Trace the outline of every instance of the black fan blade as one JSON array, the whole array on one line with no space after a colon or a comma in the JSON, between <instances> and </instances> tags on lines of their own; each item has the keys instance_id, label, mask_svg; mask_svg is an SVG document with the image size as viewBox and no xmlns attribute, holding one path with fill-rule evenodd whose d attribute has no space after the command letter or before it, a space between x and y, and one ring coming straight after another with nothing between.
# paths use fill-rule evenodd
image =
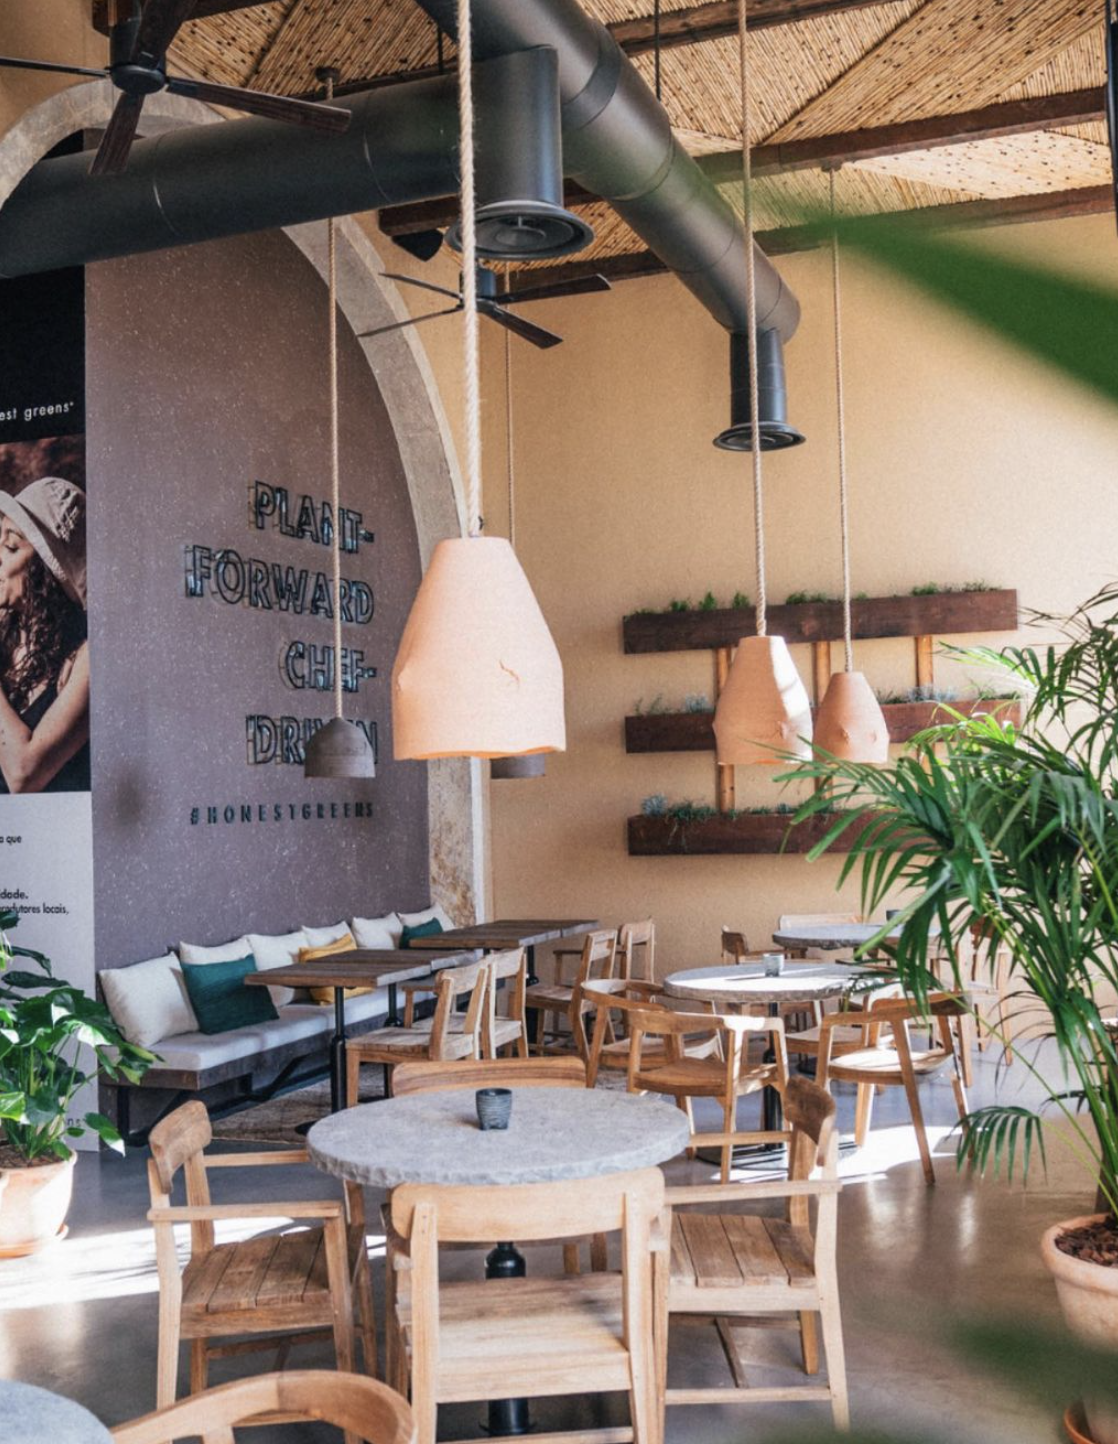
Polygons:
<instances>
[{"instance_id":1,"label":"black fan blade","mask_svg":"<svg viewBox=\"0 0 1118 1444\"><path fill-rule=\"evenodd\" d=\"M351 113L345 109L273 94L208 82L176 77L168 80L166 89L174 94L236 109L259 116L300 125L330 133L344 133L350 126Z\"/></svg>"},{"instance_id":2,"label":"black fan blade","mask_svg":"<svg viewBox=\"0 0 1118 1444\"><path fill-rule=\"evenodd\" d=\"M436 229L391 237L393 243L418 260L425 262L431 260L437 253L443 244L443 233Z\"/></svg>"},{"instance_id":3,"label":"black fan blade","mask_svg":"<svg viewBox=\"0 0 1118 1444\"><path fill-rule=\"evenodd\" d=\"M594 275L588 277L502 292L495 298L502 304L519 303L519 302L607 291L613 290L611 284L604 276Z\"/></svg>"},{"instance_id":4,"label":"black fan blade","mask_svg":"<svg viewBox=\"0 0 1118 1444\"><path fill-rule=\"evenodd\" d=\"M382 273L385 278L394 280L399 283L410 285L459 301L461 300L458 293L433 283L394 273Z\"/></svg>"},{"instance_id":5,"label":"black fan blade","mask_svg":"<svg viewBox=\"0 0 1118 1444\"><path fill-rule=\"evenodd\" d=\"M378 336L409 327L430 319L457 314L464 308L460 305L437 312L429 313L378 328L362 333L357 333L357 338L361 339Z\"/></svg>"},{"instance_id":6,"label":"black fan blade","mask_svg":"<svg viewBox=\"0 0 1118 1444\"><path fill-rule=\"evenodd\" d=\"M180 27L189 18L195 7L196 0L147 0L142 13L133 56L146 55L156 62L164 58Z\"/></svg>"},{"instance_id":7,"label":"black fan blade","mask_svg":"<svg viewBox=\"0 0 1118 1444\"><path fill-rule=\"evenodd\" d=\"M0 67L41 71L101 79L105 78L108 72L104 69L96 69L39 61L0 56Z\"/></svg>"},{"instance_id":8,"label":"black fan blade","mask_svg":"<svg viewBox=\"0 0 1118 1444\"><path fill-rule=\"evenodd\" d=\"M143 105L143 97L122 94L117 102L90 169L90 173L97 176L118 174L125 169L135 136Z\"/></svg>"},{"instance_id":9,"label":"black fan blade","mask_svg":"<svg viewBox=\"0 0 1118 1444\"><path fill-rule=\"evenodd\" d=\"M549 348L561 343L563 338L543 328L528 322L491 303L478 306L480 313L488 317L523 339L542 349Z\"/></svg>"}]
</instances>

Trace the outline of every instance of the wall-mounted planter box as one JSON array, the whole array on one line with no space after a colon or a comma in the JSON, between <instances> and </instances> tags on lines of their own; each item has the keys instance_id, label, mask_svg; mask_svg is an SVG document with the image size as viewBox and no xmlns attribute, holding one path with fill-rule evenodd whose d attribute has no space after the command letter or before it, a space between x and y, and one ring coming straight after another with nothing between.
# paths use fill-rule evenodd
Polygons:
<instances>
[{"instance_id":1,"label":"wall-mounted planter box","mask_svg":"<svg viewBox=\"0 0 1118 1444\"><path fill-rule=\"evenodd\" d=\"M628 716L625 720L625 743L628 754L674 751L714 751L713 713L656 713ZM943 703L933 702L883 703L883 712L889 728L890 742L905 742L928 727L951 720L947 708L966 716L986 712L1020 725L1023 709L1020 701L1008 699L968 699Z\"/></svg>"},{"instance_id":2,"label":"wall-mounted planter box","mask_svg":"<svg viewBox=\"0 0 1118 1444\"><path fill-rule=\"evenodd\" d=\"M1014 588L981 592L945 592L922 596L903 596L857 600L852 603L852 633L858 639L953 635L980 632L1008 632L1018 628L1017 592ZM630 653L715 649L735 646L740 638L755 632L754 609L720 609L711 610L628 615L623 622L624 651ZM841 640L843 634L841 602L777 605L768 609L768 631L784 637L790 644Z\"/></svg>"},{"instance_id":3,"label":"wall-mounted planter box","mask_svg":"<svg viewBox=\"0 0 1118 1444\"><path fill-rule=\"evenodd\" d=\"M756 854L804 853L821 840L835 820L835 815L817 815L794 827L788 814L762 813L740 815L720 814L702 821L682 822L667 816L636 816L628 818L628 852L634 856L669 855ZM833 851L848 851L862 829L852 825L834 845Z\"/></svg>"}]
</instances>

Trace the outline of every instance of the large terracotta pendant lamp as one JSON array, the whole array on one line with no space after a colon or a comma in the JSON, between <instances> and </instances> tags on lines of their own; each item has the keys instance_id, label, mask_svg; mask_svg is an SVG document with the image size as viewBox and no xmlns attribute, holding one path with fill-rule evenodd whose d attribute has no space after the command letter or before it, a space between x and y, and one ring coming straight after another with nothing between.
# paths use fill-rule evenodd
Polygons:
<instances>
[{"instance_id":1,"label":"large terracotta pendant lamp","mask_svg":"<svg viewBox=\"0 0 1118 1444\"><path fill-rule=\"evenodd\" d=\"M762 467L763 446L756 445L751 448L757 579L756 636L740 639L713 718L719 765L776 764L791 756L810 758L812 725L809 698L783 638L767 635ZM741 77L743 179L749 337L749 377L751 417L759 417L758 341L754 252L750 128L750 100L746 0L739 0L739 34Z\"/></svg>"},{"instance_id":2,"label":"large terracotta pendant lamp","mask_svg":"<svg viewBox=\"0 0 1118 1444\"><path fill-rule=\"evenodd\" d=\"M328 222L328 277L329 303L328 364L330 407L330 459L333 518L333 590L332 594L335 716L312 735L304 747L304 776L308 778L371 778L375 776L374 754L368 738L362 729L343 717L343 688L341 594L341 566L342 534L340 496L340 456L337 339L337 302L335 221L332 216ZM325 82L328 101L332 99L337 72L325 69L318 74Z\"/></svg>"},{"instance_id":3,"label":"large terracotta pendant lamp","mask_svg":"<svg viewBox=\"0 0 1118 1444\"><path fill-rule=\"evenodd\" d=\"M844 670L832 676L816 717L814 740L817 750L841 760L868 763L885 763L888 759L889 736L887 723L876 695L863 674L853 669L851 606L851 586L841 316L841 302L838 237L835 222L835 167L829 168L832 267L840 510L843 583Z\"/></svg>"},{"instance_id":4,"label":"large terracotta pendant lamp","mask_svg":"<svg viewBox=\"0 0 1118 1444\"><path fill-rule=\"evenodd\" d=\"M562 666L556 647L530 585L507 539L481 536L481 436L477 293L477 261L471 11L470 0L457 0L460 134L467 509L468 536L439 542L418 591L401 640L392 675L394 751L398 760L463 756L486 758L540 754L566 748Z\"/></svg>"}]
</instances>

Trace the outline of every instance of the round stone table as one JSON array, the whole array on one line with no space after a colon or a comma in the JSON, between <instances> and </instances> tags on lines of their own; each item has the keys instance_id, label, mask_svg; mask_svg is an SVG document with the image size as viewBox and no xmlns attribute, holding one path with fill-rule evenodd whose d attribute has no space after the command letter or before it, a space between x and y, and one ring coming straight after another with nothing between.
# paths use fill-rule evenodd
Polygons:
<instances>
[{"instance_id":1,"label":"round stone table","mask_svg":"<svg viewBox=\"0 0 1118 1444\"><path fill-rule=\"evenodd\" d=\"M814 948L826 951L853 950L863 945L880 932L884 924L878 923L832 923L828 924L806 924L773 933L773 941L778 947L797 951ZM899 940L900 930L894 930L887 934L881 945L884 949Z\"/></svg>"},{"instance_id":2,"label":"round stone table","mask_svg":"<svg viewBox=\"0 0 1118 1444\"><path fill-rule=\"evenodd\" d=\"M112 1444L112 1437L106 1427L92 1414L72 1400L35 1386L8 1380L0 1380L0 1444Z\"/></svg>"}]
</instances>

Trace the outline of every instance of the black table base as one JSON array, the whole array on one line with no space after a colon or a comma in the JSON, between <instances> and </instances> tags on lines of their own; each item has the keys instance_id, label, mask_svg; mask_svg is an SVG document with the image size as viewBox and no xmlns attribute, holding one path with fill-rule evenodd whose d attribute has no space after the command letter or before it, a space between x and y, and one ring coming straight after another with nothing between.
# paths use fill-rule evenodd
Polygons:
<instances>
[{"instance_id":1,"label":"black table base","mask_svg":"<svg viewBox=\"0 0 1118 1444\"><path fill-rule=\"evenodd\" d=\"M527 1434L532 1428L529 1412L529 1404L526 1398L489 1400L487 1422L480 1427L491 1437L506 1437ZM511 1242L501 1242L486 1256L485 1279L521 1278L526 1275L526 1260Z\"/></svg>"}]
</instances>

